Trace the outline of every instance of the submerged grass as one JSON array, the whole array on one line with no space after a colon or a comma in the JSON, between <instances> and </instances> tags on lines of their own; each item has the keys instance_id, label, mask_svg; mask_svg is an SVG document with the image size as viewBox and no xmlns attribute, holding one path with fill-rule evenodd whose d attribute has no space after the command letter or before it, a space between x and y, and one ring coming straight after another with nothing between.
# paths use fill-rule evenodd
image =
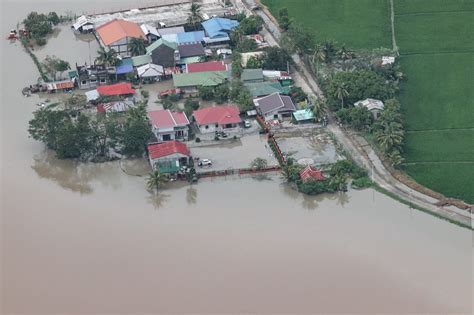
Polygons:
<instances>
[{"instance_id":1,"label":"submerged grass","mask_svg":"<svg viewBox=\"0 0 474 315\"><path fill-rule=\"evenodd\" d=\"M466 228L470 230L474 230L472 226L458 221L450 218L448 218L437 213L431 211L425 208L419 206L411 202L404 199L398 195L389 191L382 187L374 183L373 188L377 191L384 194L393 199L397 200L397 201L406 205L411 208L424 212L440 219L444 220L461 227Z\"/></svg>"}]
</instances>

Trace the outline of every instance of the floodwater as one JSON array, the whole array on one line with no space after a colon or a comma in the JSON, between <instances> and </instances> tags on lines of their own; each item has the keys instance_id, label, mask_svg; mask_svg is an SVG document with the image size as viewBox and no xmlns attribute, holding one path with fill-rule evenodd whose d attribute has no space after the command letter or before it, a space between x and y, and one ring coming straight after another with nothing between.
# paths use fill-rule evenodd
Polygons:
<instances>
[{"instance_id":1,"label":"floodwater","mask_svg":"<svg viewBox=\"0 0 474 315\"><path fill-rule=\"evenodd\" d=\"M235 313L437 313L472 314L472 235L470 231L409 208L372 190L354 191L344 194L313 198L300 195L281 183L278 177L204 179L194 186L174 183L157 195L151 195L146 191L144 178L138 176L146 167L143 161L125 161L123 167L118 163L88 164L58 160L40 144L29 138L26 129L38 99L21 97L21 88L32 80L36 71L30 58L16 45L1 40L1 238L1 314L94 314L193 313L212 314ZM30 11L88 11L127 4L131 1L37 1L11 0L2 2L2 36ZM86 42L83 48L75 45L59 45L51 52L60 57L74 53L88 57L88 46Z\"/></svg>"}]
</instances>

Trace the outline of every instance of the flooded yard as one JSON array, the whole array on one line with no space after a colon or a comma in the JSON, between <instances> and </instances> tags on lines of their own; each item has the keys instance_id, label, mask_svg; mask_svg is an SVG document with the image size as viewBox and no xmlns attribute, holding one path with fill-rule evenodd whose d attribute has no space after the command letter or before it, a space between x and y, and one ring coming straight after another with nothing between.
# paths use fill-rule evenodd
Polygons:
<instances>
[{"instance_id":1,"label":"flooded yard","mask_svg":"<svg viewBox=\"0 0 474 315\"><path fill-rule=\"evenodd\" d=\"M195 171L199 172L216 171L232 169L249 168L252 161L256 158L262 158L267 160L269 166L277 166L278 163L267 143L267 139L265 135L254 134L252 135L247 135L239 139L233 140L229 143L191 147L190 149L193 157L198 157L202 159L209 159L213 162L211 166L197 167Z\"/></svg>"},{"instance_id":2,"label":"flooded yard","mask_svg":"<svg viewBox=\"0 0 474 315\"><path fill-rule=\"evenodd\" d=\"M275 138L283 153L288 154L296 160L304 164L306 163L315 164L327 164L334 163L338 160L343 158L341 156L337 151L335 145L327 133L322 129L321 129L309 136L303 136L295 137L291 136L287 137L275 137Z\"/></svg>"}]
</instances>

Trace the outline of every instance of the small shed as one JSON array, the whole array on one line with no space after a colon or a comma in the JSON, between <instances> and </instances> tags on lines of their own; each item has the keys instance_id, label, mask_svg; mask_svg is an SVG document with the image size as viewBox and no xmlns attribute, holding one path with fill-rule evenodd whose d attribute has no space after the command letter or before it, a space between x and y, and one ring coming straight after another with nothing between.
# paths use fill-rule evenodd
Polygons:
<instances>
[{"instance_id":1,"label":"small shed","mask_svg":"<svg viewBox=\"0 0 474 315\"><path fill-rule=\"evenodd\" d=\"M304 169L300 171L300 177L303 183L306 183L312 181L323 181L326 179L321 170L318 169L312 166L308 165Z\"/></svg>"},{"instance_id":2,"label":"small shed","mask_svg":"<svg viewBox=\"0 0 474 315\"><path fill-rule=\"evenodd\" d=\"M148 149L149 162L154 170L158 169L161 173L177 173L181 168L185 166L189 166L191 161L191 154L189 149L186 144L175 140L166 142L153 144L148 145L147 149Z\"/></svg>"},{"instance_id":3,"label":"small shed","mask_svg":"<svg viewBox=\"0 0 474 315\"><path fill-rule=\"evenodd\" d=\"M380 100L368 98L367 99L359 101L355 103L354 102L354 106L359 107L365 107L371 112L375 119L379 118L380 113L384 108L384 103Z\"/></svg>"},{"instance_id":4,"label":"small shed","mask_svg":"<svg viewBox=\"0 0 474 315\"><path fill-rule=\"evenodd\" d=\"M306 109L298 110L294 112L293 111L293 116L296 122L300 124L301 123L309 123L314 122L314 114L312 110L308 108Z\"/></svg>"},{"instance_id":5,"label":"small shed","mask_svg":"<svg viewBox=\"0 0 474 315\"><path fill-rule=\"evenodd\" d=\"M161 66L150 63L139 67L137 69L137 73L139 77L143 80L150 81L159 81L160 79L164 74L164 68Z\"/></svg>"}]
</instances>

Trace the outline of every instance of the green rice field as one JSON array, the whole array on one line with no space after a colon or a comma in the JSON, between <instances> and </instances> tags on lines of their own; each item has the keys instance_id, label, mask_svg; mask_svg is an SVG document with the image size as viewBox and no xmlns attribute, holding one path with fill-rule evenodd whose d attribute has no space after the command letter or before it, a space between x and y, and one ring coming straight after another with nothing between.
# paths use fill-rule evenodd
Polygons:
<instances>
[{"instance_id":1,"label":"green rice field","mask_svg":"<svg viewBox=\"0 0 474 315\"><path fill-rule=\"evenodd\" d=\"M395 33L400 53L401 66L406 78L402 84L399 96L407 129L404 170L418 182L447 196L461 199L474 204L474 31L474 0L394 0L395 16ZM261 0L277 18L279 8L286 7L296 22L311 29L317 41L331 39L355 49L370 49L382 47L391 48L390 9L388 0Z\"/></svg>"},{"instance_id":2,"label":"green rice field","mask_svg":"<svg viewBox=\"0 0 474 315\"><path fill-rule=\"evenodd\" d=\"M278 17L279 8L286 7L290 15L296 22L312 31L317 41L321 42L325 40L335 40L340 44L344 44L353 49L391 47L390 28L389 2L384 0L275 0L263 0L262 3L266 5L275 17Z\"/></svg>"},{"instance_id":3,"label":"green rice field","mask_svg":"<svg viewBox=\"0 0 474 315\"><path fill-rule=\"evenodd\" d=\"M474 37L472 32L474 24L474 1L456 0L395 0L395 33L401 56L401 66L407 78L401 87L400 99L404 113L407 131L405 153L406 163L403 167L407 173L420 183L447 196L461 199L474 204L474 94L473 90L474 56Z\"/></svg>"}]
</instances>

